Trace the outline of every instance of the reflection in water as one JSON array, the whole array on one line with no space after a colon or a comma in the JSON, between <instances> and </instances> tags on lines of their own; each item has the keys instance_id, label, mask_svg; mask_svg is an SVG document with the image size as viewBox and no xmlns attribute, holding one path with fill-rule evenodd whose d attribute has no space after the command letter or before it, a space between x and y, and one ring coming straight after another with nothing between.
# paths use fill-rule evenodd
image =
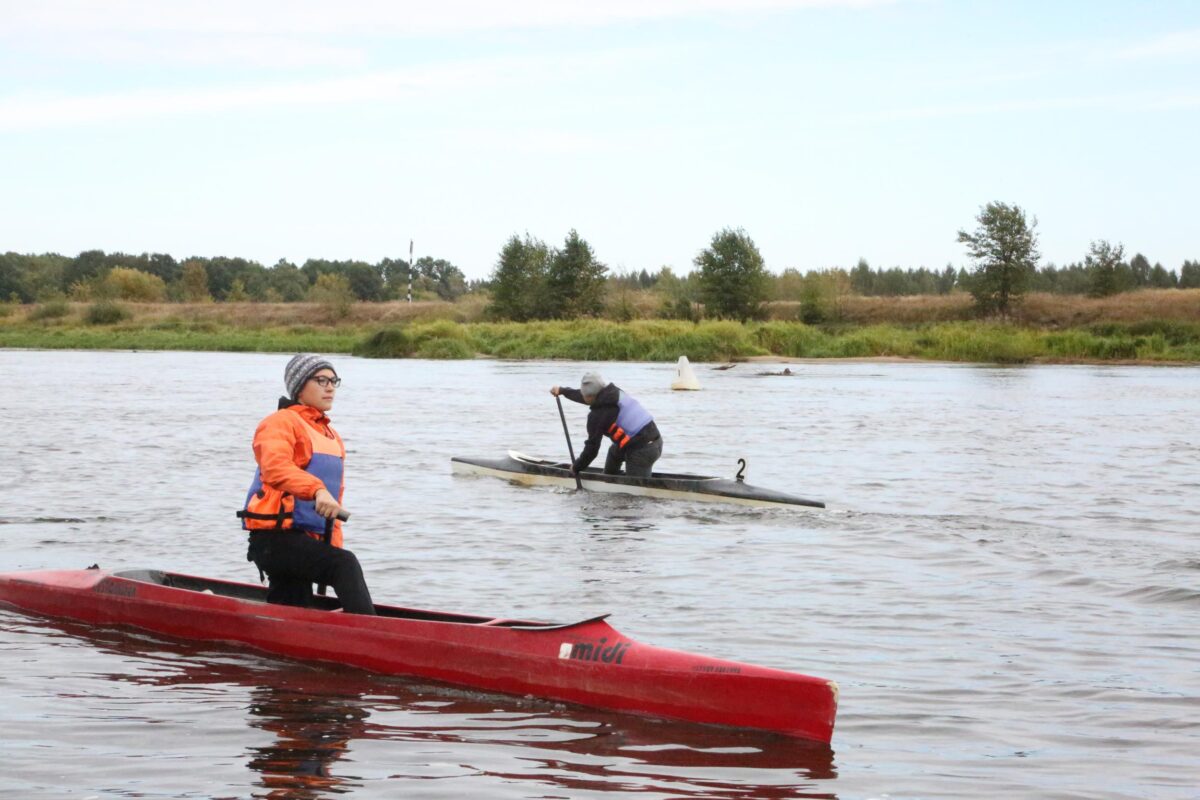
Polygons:
<instances>
[{"instance_id":1,"label":"reflection in water","mask_svg":"<svg viewBox=\"0 0 1200 800\"><path fill-rule=\"evenodd\" d=\"M275 734L277 740L269 745L252 748L248 766L261 775L261 785L271 791L266 796L272 798L319 798L325 793L346 793L359 784L354 778L335 775L335 763L345 752L350 742L364 736L370 712L363 706L361 694L340 692L334 687L317 687L302 682L281 686L263 684L251 688L250 725Z\"/></svg>"},{"instance_id":2,"label":"reflection in water","mask_svg":"<svg viewBox=\"0 0 1200 800\"><path fill-rule=\"evenodd\" d=\"M682 797L757 798L830 798L836 796L806 782L836 778L832 750L826 746L792 740L783 737L636 718L615 719L615 715L584 714L595 721L589 735L549 742L520 739L522 746L550 750L543 759L524 758L521 770L496 774L507 780L527 781L532 777L572 790L637 792ZM553 721L535 715L526 721L526 730L559 728Z\"/></svg>"},{"instance_id":3,"label":"reflection in water","mask_svg":"<svg viewBox=\"0 0 1200 800\"><path fill-rule=\"evenodd\" d=\"M649 797L764 798L834 798L815 783L837 777L831 748L774 735L651 719L441 686L336 667L318 667L266 658L231 648L152 638L139 633L98 629L71 622L32 620L23 627L43 635L56 632L82 638L118 661L117 668L98 676L110 683L172 688L172 703L184 717L206 704L237 702L251 728L270 733L273 740L246 748L243 761L254 774L255 797L315 800L359 791L376 781L479 777L552 787L570 793L638 793Z\"/></svg>"}]
</instances>

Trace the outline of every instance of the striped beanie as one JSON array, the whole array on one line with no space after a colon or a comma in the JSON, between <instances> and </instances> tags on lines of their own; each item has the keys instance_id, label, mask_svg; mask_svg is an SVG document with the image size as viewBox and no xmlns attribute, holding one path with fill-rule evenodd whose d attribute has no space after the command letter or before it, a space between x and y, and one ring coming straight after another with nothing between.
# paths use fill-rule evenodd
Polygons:
<instances>
[{"instance_id":1,"label":"striped beanie","mask_svg":"<svg viewBox=\"0 0 1200 800\"><path fill-rule=\"evenodd\" d=\"M323 357L313 354L298 354L290 359L285 369L284 380L289 399L295 400L305 384L314 374L322 369L328 369L337 374L331 363Z\"/></svg>"}]
</instances>

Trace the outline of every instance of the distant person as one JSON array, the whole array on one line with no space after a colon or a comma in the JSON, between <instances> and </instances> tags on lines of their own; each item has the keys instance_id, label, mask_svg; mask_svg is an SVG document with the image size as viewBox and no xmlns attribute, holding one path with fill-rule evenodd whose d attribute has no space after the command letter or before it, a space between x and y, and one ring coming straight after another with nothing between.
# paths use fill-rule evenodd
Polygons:
<instances>
[{"instance_id":1,"label":"distant person","mask_svg":"<svg viewBox=\"0 0 1200 800\"><path fill-rule=\"evenodd\" d=\"M638 477L651 477L653 465L662 454L662 439L652 415L634 398L611 383L606 383L597 372L588 372L582 378L580 389L556 386L550 389L551 394L591 406L587 420L588 437L585 446L572 466L572 471L577 474L590 465L597 455L604 435L612 439L604 469L605 474L619 474L623 463L626 475Z\"/></svg>"},{"instance_id":2,"label":"distant person","mask_svg":"<svg viewBox=\"0 0 1200 800\"><path fill-rule=\"evenodd\" d=\"M269 579L267 602L304 607L313 605L313 583L332 586L345 612L370 615L376 613L357 556L342 547L341 521L345 448L328 417L340 381L331 363L317 355L301 354L290 359L283 374L287 395L279 400L279 409L260 422L253 437L253 451L258 465L242 511L243 528L249 531L248 556Z\"/></svg>"}]
</instances>

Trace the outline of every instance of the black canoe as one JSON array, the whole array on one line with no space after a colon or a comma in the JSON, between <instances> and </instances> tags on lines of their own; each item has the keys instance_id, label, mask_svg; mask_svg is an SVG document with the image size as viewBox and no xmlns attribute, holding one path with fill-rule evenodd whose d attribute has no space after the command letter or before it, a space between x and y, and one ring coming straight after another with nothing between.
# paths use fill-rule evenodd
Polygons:
<instances>
[{"instance_id":1,"label":"black canoe","mask_svg":"<svg viewBox=\"0 0 1200 800\"><path fill-rule=\"evenodd\" d=\"M751 506L800 506L824 508L824 503L746 484L741 480L676 473L655 472L648 478L604 474L602 470L590 466L580 474L583 489L592 491L636 495L660 498L729 503ZM495 476L526 485L546 485L576 488L576 483L566 464L533 458L510 450L506 457L495 459L453 457L451 461L453 473Z\"/></svg>"}]
</instances>

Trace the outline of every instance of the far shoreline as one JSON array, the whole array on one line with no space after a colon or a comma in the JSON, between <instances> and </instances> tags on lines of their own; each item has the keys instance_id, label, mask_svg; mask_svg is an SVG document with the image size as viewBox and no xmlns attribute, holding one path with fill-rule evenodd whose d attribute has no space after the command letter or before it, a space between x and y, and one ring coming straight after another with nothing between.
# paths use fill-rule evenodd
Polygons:
<instances>
[{"instance_id":1,"label":"far shoreline","mask_svg":"<svg viewBox=\"0 0 1200 800\"><path fill-rule=\"evenodd\" d=\"M675 362L684 355L694 364L924 363L1130 365L1183 366L1200 364L1200 290L1178 290L1172 316L1153 317L1148 302L1130 319L1044 323L995 319L838 322L818 325L787 318L747 321L640 318L624 321L592 318L504 323L463 317L464 309L451 303L418 307L360 304L343 312L316 304L246 303L90 305L70 302L10 307L0 317L0 349L161 350L208 352L315 352L379 358L468 359Z\"/></svg>"},{"instance_id":2,"label":"far shoreline","mask_svg":"<svg viewBox=\"0 0 1200 800\"><path fill-rule=\"evenodd\" d=\"M799 357L776 355L753 355L730 359L702 360L689 359L689 364L707 371L723 371L742 365L811 365L836 364L928 365L1014 368L1040 366L1103 366L1183 368L1200 366L1198 361L1142 359L1061 359L1037 358L1019 363L980 361L964 361L906 356ZM233 350L138 347L81 347L9 346L0 344L0 352L95 352L118 353L163 353L167 352L245 355L283 355L303 351L280 350ZM676 365L679 360L589 359L562 357L510 357L479 353L460 359L433 358L418 356L398 356L393 359L383 359L346 352L316 350L321 353L374 360L415 360L438 361L471 360L519 363L540 362L578 362ZM787 377L776 372L762 377Z\"/></svg>"}]
</instances>

